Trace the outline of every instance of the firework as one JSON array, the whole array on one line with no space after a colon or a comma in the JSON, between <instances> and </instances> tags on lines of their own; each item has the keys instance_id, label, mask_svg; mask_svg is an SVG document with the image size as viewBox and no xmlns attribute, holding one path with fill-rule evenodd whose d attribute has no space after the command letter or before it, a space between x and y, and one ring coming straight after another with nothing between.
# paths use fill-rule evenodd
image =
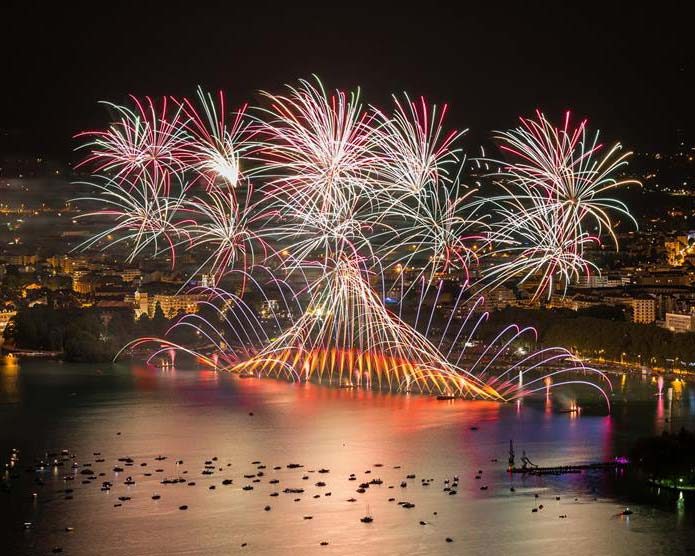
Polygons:
<instances>
[{"instance_id":1,"label":"firework","mask_svg":"<svg viewBox=\"0 0 695 556\"><path fill-rule=\"evenodd\" d=\"M511 157L511 163L497 162L502 169L493 176L503 193L480 202L491 204L498 217L490 239L502 247L493 251L494 256L511 256L513 260L492 266L488 274L493 285L520 275L522 282L533 276L539 277L539 285L534 292L534 300L546 293L549 298L559 278L565 288L574 279L599 268L586 259L585 248L591 244L599 244L602 233L609 235L618 247L612 213L625 217L637 226L624 203L606 195L609 190L639 182L632 180L618 180L614 176L626 163L630 153L620 154L621 146L617 143L603 154L604 146L598 142L599 132L592 136L588 133L586 119L572 129L570 113L566 113L563 128L554 127L541 112L537 112L537 120L521 119L521 127L497 134L501 150Z\"/></svg>"},{"instance_id":2,"label":"firework","mask_svg":"<svg viewBox=\"0 0 695 556\"><path fill-rule=\"evenodd\" d=\"M215 99L199 90L196 100L176 99L156 110L152 101L136 102L136 110L113 106L120 119L105 132L89 132L87 164L99 175L94 185L100 194L84 199L104 206L88 215L112 217L114 224L84 245L128 243L131 260L151 246L153 254L181 249L205 254L197 271L211 276L211 287L195 289L200 296L199 313L182 316L170 332L193 331L200 345L181 345L171 339L140 339L134 345L156 344L155 356L178 348L215 368L302 381L312 380L348 387L368 387L506 401L546 389L545 377L553 378L552 387L565 383L587 383L604 391L592 381L556 378L581 372L605 380L603 373L585 366L563 348L547 348L519 357L513 347L536 336L532 329L510 325L484 342L476 339L487 318L481 299L470 298L468 267L485 258L484 279L489 288L508 280L539 280L536 297L590 270L583 250L606 232L615 237L610 213L629 215L625 207L605 192L622 184L611 176L626 162L615 147L599 160L597 138L588 141L584 122L577 128L554 129L540 113L538 122L523 119L521 127L498 136L514 161L495 176L504 193L484 199L463 181L464 160L456 144L463 132L444 130L445 111L423 100L396 99L393 115L361 104L359 90L327 92L318 79L289 86L284 94L262 93L269 106L261 109L239 109L227 120L223 94ZM396 297L397 311L385 303L388 295ZM223 279L234 284L233 292L220 288Z\"/></svg>"},{"instance_id":3,"label":"firework","mask_svg":"<svg viewBox=\"0 0 695 556\"><path fill-rule=\"evenodd\" d=\"M518 188L517 196L523 197L528 191L535 190L543 191L556 210L561 213L566 226L575 226L578 237L590 226L595 226L597 236L603 231L612 237L617 247L617 239L609 212L617 213L636 223L624 203L605 195L607 191L623 186L640 183L634 180L617 180L614 175L625 165L631 153L620 154L621 144L616 144L605 152L597 131L592 138L587 129L587 121L583 120L577 127L572 128L570 111L566 113L563 128L554 127L539 110L537 114L537 121L521 118L522 125L514 130L497 134L501 149L512 156L514 163L503 167L501 177L509 182L513 188Z\"/></svg>"},{"instance_id":4,"label":"firework","mask_svg":"<svg viewBox=\"0 0 695 556\"><path fill-rule=\"evenodd\" d=\"M288 87L288 95L264 94L272 106L263 112L262 134L264 141L261 151L266 160L262 171L268 179L268 193L274 200L279 211L290 225L278 228L278 234L289 236L298 243L295 255L287 261L306 261L314 252L321 251L325 261L348 251L355 256L370 243L365 234L382 215L376 210L379 156L377 151L378 135L370 124L372 119L363 109L359 99L359 90L350 94L340 91L329 95L317 79L315 84L302 80L298 87Z\"/></svg>"},{"instance_id":5,"label":"firework","mask_svg":"<svg viewBox=\"0 0 695 556\"><path fill-rule=\"evenodd\" d=\"M252 122L246 115L246 104L232 114L231 122L227 120L224 95L220 90L216 100L208 93L199 88L197 92L197 103L185 98L177 102L186 118L185 128L188 133L184 148L190 168L202 178L207 186L220 185L236 188L243 179L241 164L242 157L249 156L254 148Z\"/></svg>"},{"instance_id":6,"label":"firework","mask_svg":"<svg viewBox=\"0 0 695 556\"><path fill-rule=\"evenodd\" d=\"M406 94L403 101L394 96L395 110L394 115L387 115L378 109L372 108L378 119L376 128L380 142L381 159L380 174L392 197L398 190L407 195L417 195L429 189L451 181L448 169L459 161L455 144L466 131L444 131L444 121L447 110L446 104L440 111L436 106L429 107L423 96L417 101L411 101Z\"/></svg>"},{"instance_id":7,"label":"firework","mask_svg":"<svg viewBox=\"0 0 695 556\"><path fill-rule=\"evenodd\" d=\"M170 252L173 267L175 263L175 246L183 240L187 241L191 237L179 221L185 202L185 186L175 178L173 190L171 179L160 173L156 179L148 173L142 173L137 179L123 178L115 182L111 179L105 178L97 182L81 183L95 189L95 195L78 198L74 201L100 205L102 208L79 215L78 218L95 218L112 222L114 224L83 243L76 249L86 249L102 243L104 247L112 247L124 242L129 245L128 263L150 247L154 257L164 251Z\"/></svg>"},{"instance_id":8,"label":"firework","mask_svg":"<svg viewBox=\"0 0 695 556\"><path fill-rule=\"evenodd\" d=\"M203 247L210 247L212 252L199 267L196 273L204 271L212 277L212 283L216 285L229 270L237 267L246 268L255 264L255 258L257 250L265 260L270 252L268 244L263 240L262 223L272 217L272 213L263 212L252 202L253 188L249 185L242 203L238 202L237 194L234 190L212 185L202 194L196 195L186 200L185 209L188 219L180 226L186 233L186 244L188 249L199 250Z\"/></svg>"},{"instance_id":9,"label":"firework","mask_svg":"<svg viewBox=\"0 0 695 556\"><path fill-rule=\"evenodd\" d=\"M172 110L171 103L165 98L158 104L148 96L143 101L131 95L134 108L109 103L105 103L114 113L117 118L106 131L91 131L80 133L76 137L90 139L81 148L87 150L88 154L79 165L93 168L94 173L111 177L115 181L125 180L132 184L140 179L150 180L162 183L167 188L169 175L183 171L188 166L186 148L187 136L185 124L180 107Z\"/></svg>"},{"instance_id":10,"label":"firework","mask_svg":"<svg viewBox=\"0 0 695 556\"><path fill-rule=\"evenodd\" d=\"M531 190L524 198L513 195L490 201L497 218L490 234L493 241L499 245L489 253L498 260L486 269L483 281L484 287L491 288L512 279L523 285L527 280L537 280L532 300L536 300L544 294L551 295L561 283L564 293L571 282L593 271L599 271L595 264L586 259L584 250L586 246L600 244L599 238L567 224L562 209L542 192Z\"/></svg>"}]
</instances>

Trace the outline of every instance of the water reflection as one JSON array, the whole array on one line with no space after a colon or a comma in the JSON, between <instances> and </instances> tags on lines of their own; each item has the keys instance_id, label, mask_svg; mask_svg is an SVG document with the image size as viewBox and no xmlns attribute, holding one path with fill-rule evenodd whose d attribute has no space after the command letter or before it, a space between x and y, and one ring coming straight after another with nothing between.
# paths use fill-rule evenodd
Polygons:
<instances>
[{"instance_id":1,"label":"water reflection","mask_svg":"<svg viewBox=\"0 0 695 556\"><path fill-rule=\"evenodd\" d=\"M683 383L671 400L658 395L658 383L619 375L612 377L619 386L610 416L599 406L569 413L557 413L577 402L576 392L550 390L539 397L507 405L488 402L439 401L416 395L396 395L236 377L207 370L134 366L101 367L31 363L0 380L3 401L10 391L19 403L3 406L0 415L0 457L16 446L24 458L67 447L77 454L77 463L94 462L93 452L100 452L106 460L101 469L115 485L113 494L99 492L98 485L75 485L75 500L64 500L62 474L54 470L42 477L47 483L33 500L33 475L29 475L0 511L11 553L47 553L60 542L70 554L92 554L94 545L107 555L184 553L233 554L246 541L248 554L324 553L397 554L513 553L519 551L543 554L678 554L693 531L685 503L669 499L670 512L632 503L632 486L623 494L619 472L524 478L505 472L510 439L536 463L551 465L597 461L625 455L635 437L653 434L668 426L694 426L693 387ZM296 503L291 496L269 497L273 487L265 479L243 492L244 475L254 471L253 461L263 461L269 478L273 466L282 488L302 486L308 490ZM172 488L144 475L160 452L170 457L160 464L167 476L187 471L197 485ZM360 480L378 477L385 482L358 496L348 474L356 473ZM321 467L330 468L323 491L301 476ZM137 461L131 471L113 476L114 461L126 455ZM222 470L210 477L200 475L204 462L215 455ZM456 497L442 491L444 478L462 477ZM359 522L367 503L376 521L368 527ZM124 507L114 508L115 498L125 492L133 498ZM403 510L388 498L415 502L413 510ZM628 500L635 515L616 517ZM405 489L398 486L411 472L417 476ZM294 473L285 467L290 461L306 465ZM122 485L125 474L134 474L136 485ZM235 479L229 489L220 487L222 476ZM433 485L423 488L419 480L433 477ZM73 536L61 533L66 526L76 527ZM22 527L23 520L34 524L28 533ZM150 500L154 491L162 493L161 501ZM530 512L541 503L546 507L542 512ZM445 535L455 538L452 546L444 542ZM190 507L185 513L176 509L183 503Z\"/></svg>"},{"instance_id":2,"label":"water reflection","mask_svg":"<svg viewBox=\"0 0 695 556\"><path fill-rule=\"evenodd\" d=\"M0 402L5 403L17 403L19 399L18 380L19 366L17 358L12 355L5 355L0 357Z\"/></svg>"}]
</instances>

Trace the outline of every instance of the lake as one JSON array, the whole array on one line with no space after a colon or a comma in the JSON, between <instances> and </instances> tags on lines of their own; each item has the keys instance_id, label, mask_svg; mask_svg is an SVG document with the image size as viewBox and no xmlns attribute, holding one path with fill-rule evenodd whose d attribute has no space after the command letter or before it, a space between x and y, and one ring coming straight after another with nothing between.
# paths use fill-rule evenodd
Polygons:
<instances>
[{"instance_id":1,"label":"lake","mask_svg":"<svg viewBox=\"0 0 695 556\"><path fill-rule=\"evenodd\" d=\"M695 384L663 383L664 396L650 376L615 376L611 413L597 403L576 415L556 411L578 393L558 389L547 404L543 399L505 404L470 401L439 401L429 397L330 388L312 384L293 384L267 379L243 379L209 370L148 368L140 365L82 365L45 361L20 362L6 358L0 365L0 463L9 463L12 448L20 450L18 462L3 478L10 490L0 492L2 554L51 554L54 549L71 555L390 554L462 554L625 555L686 554L695 552L695 500L627 481L616 470L547 477L523 477L506 473L509 442L513 438L518 463L523 451L533 462L543 465L604 461L626 454L635 438L695 425ZM70 451L62 466L26 471L49 452ZM377 479L374 483L358 494L359 485ZM634 514L618 516L628 505ZM162 484L163 479L182 479L177 483ZM359 521L369 513L373 523ZM113 485L102 491L104 480Z\"/></svg>"}]
</instances>

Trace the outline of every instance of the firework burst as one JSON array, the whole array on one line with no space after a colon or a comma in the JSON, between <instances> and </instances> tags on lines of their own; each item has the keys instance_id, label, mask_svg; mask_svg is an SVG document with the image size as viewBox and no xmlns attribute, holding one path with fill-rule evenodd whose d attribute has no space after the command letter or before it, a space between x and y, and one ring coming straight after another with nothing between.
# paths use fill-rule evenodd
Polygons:
<instances>
[{"instance_id":1,"label":"firework burst","mask_svg":"<svg viewBox=\"0 0 695 556\"><path fill-rule=\"evenodd\" d=\"M583 250L605 232L615 237L610 212L629 216L626 207L606 194L624 183L611 177L626 162L616 146L600 159L597 136L590 140L583 121L576 129L552 127L539 112L538 121L522 120L522 127L498 135L504 150L514 159L495 176L504 193L481 200L478 189L463 184L464 160L456 145L463 132L445 132L445 111L424 101L396 100L393 115L361 104L359 92L327 91L317 79L288 87L283 94L262 93L269 106L262 109L240 109L227 121L223 95L215 99L199 90L197 100L180 99L156 111L153 101L135 102L136 109L113 107L121 118L105 132L89 132L87 164L96 170L98 195L83 200L105 206L89 215L113 218L116 223L84 245L129 243L130 261L151 246L154 254L180 248L203 254L198 271L212 276L212 287L199 289L199 312L183 316L171 330L194 330L199 345L186 347L169 340L141 339L133 345L156 344L155 355L179 349L218 369L357 387L368 387L507 401L548 388L546 378L554 385L586 383L602 390L595 382L560 377L580 373L604 380L603 372L586 367L563 348L547 348L519 357L514 347L536 331L511 324L485 342L475 340L488 316L470 295L468 269L480 259L499 257L482 272L489 288L510 279L539 280L536 297L591 269ZM237 285L233 293L220 288L223 278ZM387 306L386 297L396 291L398 308ZM398 274L388 285L386 275Z\"/></svg>"},{"instance_id":2,"label":"firework burst","mask_svg":"<svg viewBox=\"0 0 695 556\"><path fill-rule=\"evenodd\" d=\"M106 131L91 131L80 133L76 137L90 139L81 148L87 150L88 154L78 167L89 166L97 174L109 176L115 181L127 180L131 185L141 179L150 180L163 183L165 192L168 186L168 177L173 173L179 173L187 167L188 156L186 151L187 137L184 117L180 107L173 110L170 102L165 98L158 104L149 96L143 100L130 96L134 108L108 103L103 103L115 113L116 119Z\"/></svg>"},{"instance_id":3,"label":"firework burst","mask_svg":"<svg viewBox=\"0 0 695 556\"><path fill-rule=\"evenodd\" d=\"M521 127L497 134L501 150L511 156L511 163L493 161L501 166L500 172L491 175L504 193L481 201L490 204L498 216L490 240L501 247L491 252L496 256L509 256L513 259L491 267L487 275L492 278L487 285L494 285L521 275L522 283L533 276L539 278L539 284L534 293L534 300L546 293L549 298L559 281L565 289L576 278L598 268L586 258L585 247L600 243L601 235L609 235L618 247L615 223L610 213L625 217L636 226L636 222L622 202L606 195L608 191L623 186L640 183L633 180L619 180L614 177L626 163L630 153L620 154L621 147L618 143L603 154L604 146L598 142L599 134L591 136L587 130L587 122L583 121L576 127L571 127L570 112L566 113L563 127L559 128L552 125L541 112L537 112L537 120L521 119Z\"/></svg>"}]
</instances>

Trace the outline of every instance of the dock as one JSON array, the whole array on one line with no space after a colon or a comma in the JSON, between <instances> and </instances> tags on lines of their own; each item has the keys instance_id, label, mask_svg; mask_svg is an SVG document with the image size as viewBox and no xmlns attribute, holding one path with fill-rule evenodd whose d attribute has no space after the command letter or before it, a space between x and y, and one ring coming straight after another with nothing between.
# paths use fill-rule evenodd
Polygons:
<instances>
[{"instance_id":1,"label":"dock","mask_svg":"<svg viewBox=\"0 0 695 556\"><path fill-rule=\"evenodd\" d=\"M586 464L545 467L529 467L512 467L507 470L511 473L539 476L544 475L559 475L580 473L586 470L596 470L619 469L627 467L628 463L624 462L610 461L612 462L602 462Z\"/></svg>"},{"instance_id":2,"label":"dock","mask_svg":"<svg viewBox=\"0 0 695 556\"><path fill-rule=\"evenodd\" d=\"M523 465L520 467L515 466L515 455L513 441L510 440L508 467L508 473L538 476L549 475L559 475L580 473L583 471L597 470L620 469L627 467L629 465L629 461L623 458L614 460L614 461L572 465L553 466L547 467L539 466L530 461L524 451L521 460Z\"/></svg>"}]
</instances>

